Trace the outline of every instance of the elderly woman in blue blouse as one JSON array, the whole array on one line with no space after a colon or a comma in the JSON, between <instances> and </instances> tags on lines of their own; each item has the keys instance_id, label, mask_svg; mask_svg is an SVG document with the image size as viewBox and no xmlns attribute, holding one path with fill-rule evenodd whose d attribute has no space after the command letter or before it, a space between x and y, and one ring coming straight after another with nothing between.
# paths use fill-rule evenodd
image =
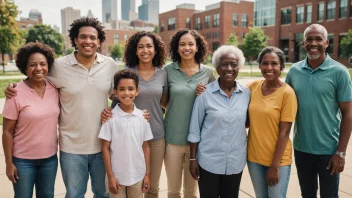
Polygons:
<instances>
[{"instance_id":1,"label":"elderly woman in blue blouse","mask_svg":"<svg viewBox=\"0 0 352 198\"><path fill-rule=\"evenodd\" d=\"M244 63L245 59L241 50L233 46L222 46L214 52L212 61L220 77L215 81L207 85L206 91L196 98L193 109L188 139L191 144L191 156L190 171L193 178L198 180L200 197L205 198L232 197L238 197L240 183L243 169L246 163L246 156L247 140L245 124L246 122L248 105L250 101L250 93L249 89L235 81L240 68Z\"/></svg>"}]
</instances>

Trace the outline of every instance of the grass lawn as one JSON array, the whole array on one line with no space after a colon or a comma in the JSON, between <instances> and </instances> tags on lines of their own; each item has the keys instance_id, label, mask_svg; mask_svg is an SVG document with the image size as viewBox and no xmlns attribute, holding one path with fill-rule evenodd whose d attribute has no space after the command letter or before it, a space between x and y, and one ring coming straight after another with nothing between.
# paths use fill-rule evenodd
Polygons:
<instances>
[{"instance_id":1,"label":"grass lawn","mask_svg":"<svg viewBox=\"0 0 352 198\"><path fill-rule=\"evenodd\" d=\"M3 71L0 71L0 76L14 76L23 75L21 72L17 71L8 71L4 73Z\"/></svg>"},{"instance_id":2,"label":"grass lawn","mask_svg":"<svg viewBox=\"0 0 352 198\"><path fill-rule=\"evenodd\" d=\"M5 97L4 92L4 91L8 85L9 83L18 82L22 80L23 79L3 79L5 80L0 80L0 98L4 98Z\"/></svg>"}]
</instances>

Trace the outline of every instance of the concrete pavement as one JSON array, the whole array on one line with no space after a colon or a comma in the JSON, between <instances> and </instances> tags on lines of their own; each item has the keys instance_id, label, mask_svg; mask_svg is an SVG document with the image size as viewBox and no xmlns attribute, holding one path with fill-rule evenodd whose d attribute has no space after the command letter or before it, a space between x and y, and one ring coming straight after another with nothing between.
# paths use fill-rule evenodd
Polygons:
<instances>
[{"instance_id":1,"label":"concrete pavement","mask_svg":"<svg viewBox=\"0 0 352 198\"><path fill-rule=\"evenodd\" d=\"M352 198L352 190L351 186L352 182L352 139L348 146L347 151L346 164L344 172L340 175L340 190L339 192L340 198ZM13 197L13 191L11 182L7 178L5 171L6 168L5 163L4 154L2 148L2 141L0 141L0 147L1 145L0 154L0 198L8 198ZM240 189L240 198L244 198L255 197L255 195L250 178L247 167L245 167L242 178ZM300 197L300 190L297 175L295 164L293 162L291 169L291 176L289 184L287 198L295 198ZM64 198L65 194L65 189L62 178L60 168L59 166L56 180L55 193L55 198ZM162 174L160 180L160 198L167 198L167 183L165 171L163 166ZM93 197L90 186L90 182L88 182L88 186L87 190L86 197L89 198ZM252 78L246 78L238 80L245 85L255 79ZM4 99L0 99L0 107L1 113L4 102ZM2 129L0 129L1 133L2 135ZM291 141L292 139L292 132L291 134Z\"/></svg>"}]
</instances>

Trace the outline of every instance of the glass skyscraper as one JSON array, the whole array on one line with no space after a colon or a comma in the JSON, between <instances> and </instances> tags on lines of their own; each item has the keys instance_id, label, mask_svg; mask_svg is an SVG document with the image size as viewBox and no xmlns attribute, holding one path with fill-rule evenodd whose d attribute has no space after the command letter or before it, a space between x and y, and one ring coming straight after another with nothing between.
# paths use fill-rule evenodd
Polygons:
<instances>
[{"instance_id":1,"label":"glass skyscraper","mask_svg":"<svg viewBox=\"0 0 352 198\"><path fill-rule=\"evenodd\" d=\"M265 26L274 26L275 24L275 20L276 4L276 0L255 0L254 11L254 26L262 27Z\"/></svg>"}]
</instances>

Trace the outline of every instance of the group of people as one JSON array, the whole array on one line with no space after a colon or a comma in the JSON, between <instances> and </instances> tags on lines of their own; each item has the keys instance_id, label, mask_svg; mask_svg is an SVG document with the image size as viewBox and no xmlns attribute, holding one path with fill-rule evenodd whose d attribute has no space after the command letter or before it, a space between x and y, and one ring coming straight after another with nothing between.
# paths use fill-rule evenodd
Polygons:
<instances>
[{"instance_id":1,"label":"group of people","mask_svg":"<svg viewBox=\"0 0 352 198\"><path fill-rule=\"evenodd\" d=\"M289 137L291 126L295 121L293 147L302 197L316 197L319 177L320 197L338 197L339 173L343 171L347 146L352 128L352 88L349 74L345 66L333 60L325 52L328 45L327 32L323 26L316 24L310 25L304 32L303 46L307 53L307 58L293 65L287 75L285 83L279 79L284 67L284 53L276 47L265 47L258 56L259 67L264 78L242 86L236 79L245 59L241 50L233 46L221 46L212 55L213 68L202 64L208 54L207 41L195 30L181 29L172 37L167 53L167 47L158 35L150 32L139 31L129 38L126 44L123 60L126 66L120 71L113 60L96 52L106 39L102 25L97 19L84 17L73 22L69 34L72 44L77 50L69 55L56 59L52 49L41 43L28 43L18 51L16 65L27 78L16 85L10 85L5 92L7 99L4 107L3 144L6 161L6 173L14 187L15 197L32 197L34 185L37 197L53 197L58 162L57 149L59 141L61 170L68 198L85 197L89 175L94 197L158 197L161 169L164 162L167 177L168 197L181 197L181 186L185 198L197 197L198 188L202 198L237 197L243 170L247 162L256 197L286 197L292 161L292 145ZM107 97L113 98L112 108L108 108ZM165 65L167 54L171 55L172 63ZM57 124L59 135L57 139Z\"/></svg>"}]
</instances>

